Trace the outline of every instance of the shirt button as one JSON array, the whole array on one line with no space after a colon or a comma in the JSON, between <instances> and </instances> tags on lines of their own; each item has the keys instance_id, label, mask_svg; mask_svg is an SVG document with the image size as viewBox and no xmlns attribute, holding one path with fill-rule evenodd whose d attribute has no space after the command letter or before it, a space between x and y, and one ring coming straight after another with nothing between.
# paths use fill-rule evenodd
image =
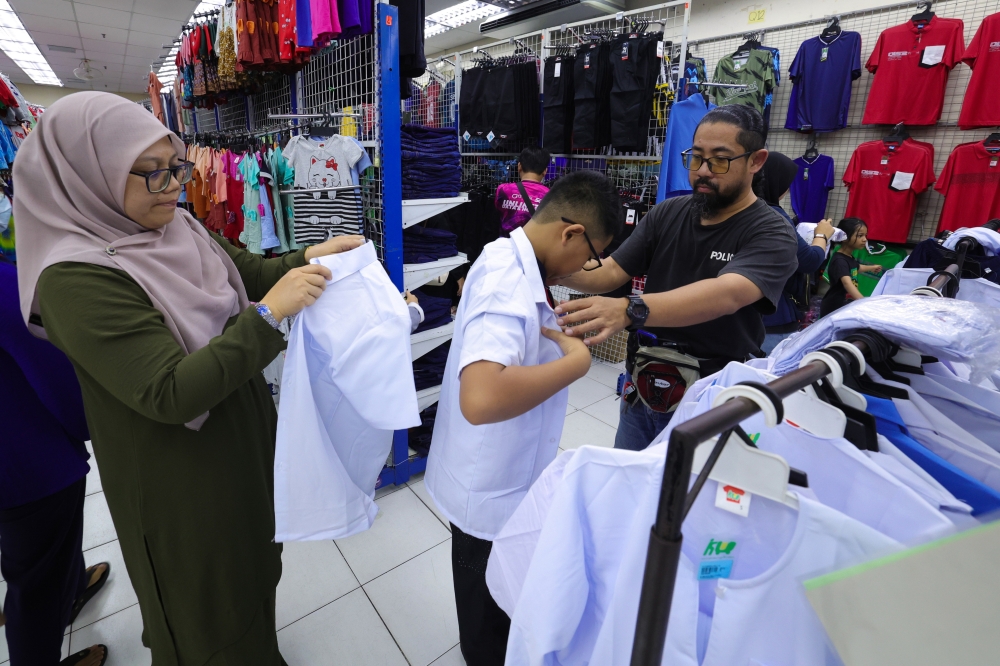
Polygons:
<instances>
[{"instance_id":1,"label":"shirt button","mask_svg":"<svg viewBox=\"0 0 1000 666\"><path fill-rule=\"evenodd\" d=\"M108 246L105 251L108 256L115 256L117 252L115 248L110 246Z\"/></svg>"},{"instance_id":2,"label":"shirt button","mask_svg":"<svg viewBox=\"0 0 1000 666\"><path fill-rule=\"evenodd\" d=\"M550 438L550 443L553 443L557 440L554 438Z\"/></svg>"}]
</instances>

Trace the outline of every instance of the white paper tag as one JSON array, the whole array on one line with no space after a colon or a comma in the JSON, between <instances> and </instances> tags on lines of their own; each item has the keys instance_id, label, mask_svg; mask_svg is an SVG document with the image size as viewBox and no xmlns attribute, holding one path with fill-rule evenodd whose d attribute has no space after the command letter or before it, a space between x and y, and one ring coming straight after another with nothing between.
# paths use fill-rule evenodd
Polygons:
<instances>
[{"instance_id":1,"label":"white paper tag","mask_svg":"<svg viewBox=\"0 0 1000 666\"><path fill-rule=\"evenodd\" d=\"M927 66L932 66L942 62L945 50L945 45L939 45L937 46L927 46L924 51L921 63Z\"/></svg>"},{"instance_id":2,"label":"white paper tag","mask_svg":"<svg viewBox=\"0 0 1000 666\"><path fill-rule=\"evenodd\" d=\"M492 142L495 138L497 136L493 133L495 132L490 131L487 136L488 141Z\"/></svg>"},{"instance_id":3,"label":"white paper tag","mask_svg":"<svg viewBox=\"0 0 1000 666\"><path fill-rule=\"evenodd\" d=\"M740 488L730 485L726 485L718 483L715 504L716 507L744 517L748 517L752 494Z\"/></svg>"},{"instance_id":4,"label":"white paper tag","mask_svg":"<svg viewBox=\"0 0 1000 666\"><path fill-rule=\"evenodd\" d=\"M891 185L892 188L898 190L905 190L910 188L914 177L914 173L910 173L898 171L894 175Z\"/></svg>"},{"instance_id":5,"label":"white paper tag","mask_svg":"<svg viewBox=\"0 0 1000 666\"><path fill-rule=\"evenodd\" d=\"M659 58L663 58L664 56L664 43L662 40L657 42L657 57Z\"/></svg>"},{"instance_id":6,"label":"white paper tag","mask_svg":"<svg viewBox=\"0 0 1000 666\"><path fill-rule=\"evenodd\" d=\"M471 137L470 133L467 131L463 134L463 139L468 142Z\"/></svg>"},{"instance_id":7,"label":"white paper tag","mask_svg":"<svg viewBox=\"0 0 1000 666\"><path fill-rule=\"evenodd\" d=\"M555 63L554 72L554 78L559 78L561 75L561 62L557 62Z\"/></svg>"},{"instance_id":8,"label":"white paper tag","mask_svg":"<svg viewBox=\"0 0 1000 666\"><path fill-rule=\"evenodd\" d=\"M890 159L886 156L883 156L881 159L880 164L883 165L883 166L888 164L889 160Z\"/></svg>"},{"instance_id":9,"label":"white paper tag","mask_svg":"<svg viewBox=\"0 0 1000 666\"><path fill-rule=\"evenodd\" d=\"M635 209L628 209L626 216L626 224L633 225L635 221L636 213Z\"/></svg>"},{"instance_id":10,"label":"white paper tag","mask_svg":"<svg viewBox=\"0 0 1000 666\"><path fill-rule=\"evenodd\" d=\"M989 163L989 167L996 167L998 163L998 159L996 158L992 158Z\"/></svg>"}]
</instances>

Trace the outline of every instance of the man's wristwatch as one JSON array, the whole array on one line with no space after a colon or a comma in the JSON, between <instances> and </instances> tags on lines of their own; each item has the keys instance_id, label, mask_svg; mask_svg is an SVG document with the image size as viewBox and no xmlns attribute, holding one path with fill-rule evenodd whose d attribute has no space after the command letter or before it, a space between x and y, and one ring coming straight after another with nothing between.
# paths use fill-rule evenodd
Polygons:
<instances>
[{"instance_id":1,"label":"man's wristwatch","mask_svg":"<svg viewBox=\"0 0 1000 666\"><path fill-rule=\"evenodd\" d=\"M276 330L280 327L280 323L274 316L267 305L261 303L257 303L255 308L259 315L271 326Z\"/></svg>"},{"instance_id":2,"label":"man's wristwatch","mask_svg":"<svg viewBox=\"0 0 1000 666\"><path fill-rule=\"evenodd\" d=\"M640 296L633 295L628 297L630 302L625 313L632 322L628 329L634 330L644 326L650 312L648 307Z\"/></svg>"}]
</instances>

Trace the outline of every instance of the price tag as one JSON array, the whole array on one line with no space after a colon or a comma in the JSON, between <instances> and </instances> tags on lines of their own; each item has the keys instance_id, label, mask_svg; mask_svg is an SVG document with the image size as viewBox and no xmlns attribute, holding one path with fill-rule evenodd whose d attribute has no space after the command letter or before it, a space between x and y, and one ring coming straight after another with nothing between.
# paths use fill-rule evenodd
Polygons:
<instances>
[{"instance_id":1,"label":"price tag","mask_svg":"<svg viewBox=\"0 0 1000 666\"><path fill-rule=\"evenodd\" d=\"M554 72L554 78L559 78L561 75L561 62L557 62L555 63Z\"/></svg>"},{"instance_id":2,"label":"price tag","mask_svg":"<svg viewBox=\"0 0 1000 666\"><path fill-rule=\"evenodd\" d=\"M945 45L940 45L936 46L927 46L924 51L921 61L921 64L928 66L932 66L942 62L945 49Z\"/></svg>"},{"instance_id":3,"label":"price tag","mask_svg":"<svg viewBox=\"0 0 1000 666\"><path fill-rule=\"evenodd\" d=\"M662 40L657 42L657 57L659 58L663 58L664 56L664 43Z\"/></svg>"},{"instance_id":4,"label":"price tag","mask_svg":"<svg viewBox=\"0 0 1000 666\"><path fill-rule=\"evenodd\" d=\"M628 209L627 211L625 223L629 225L635 225L636 209Z\"/></svg>"},{"instance_id":5,"label":"price tag","mask_svg":"<svg viewBox=\"0 0 1000 666\"><path fill-rule=\"evenodd\" d=\"M829 47L823 47L821 51L821 62L827 60L828 58Z\"/></svg>"},{"instance_id":6,"label":"price tag","mask_svg":"<svg viewBox=\"0 0 1000 666\"><path fill-rule=\"evenodd\" d=\"M887 156L883 156L881 159L881 165L887 165L889 161L889 159Z\"/></svg>"},{"instance_id":7,"label":"price tag","mask_svg":"<svg viewBox=\"0 0 1000 666\"><path fill-rule=\"evenodd\" d=\"M993 157L990 161L989 165L992 169L992 167L996 167L998 163L998 159Z\"/></svg>"},{"instance_id":8,"label":"price tag","mask_svg":"<svg viewBox=\"0 0 1000 666\"><path fill-rule=\"evenodd\" d=\"M467 131L463 134L463 138L465 141L469 141L471 137L470 133Z\"/></svg>"},{"instance_id":9,"label":"price tag","mask_svg":"<svg viewBox=\"0 0 1000 666\"><path fill-rule=\"evenodd\" d=\"M492 142L495 138L497 136L493 133L495 132L490 131L487 136L488 141Z\"/></svg>"},{"instance_id":10,"label":"price tag","mask_svg":"<svg viewBox=\"0 0 1000 666\"><path fill-rule=\"evenodd\" d=\"M809 170L810 169L806 168L803 171L803 180L806 181L809 179Z\"/></svg>"},{"instance_id":11,"label":"price tag","mask_svg":"<svg viewBox=\"0 0 1000 666\"><path fill-rule=\"evenodd\" d=\"M730 512L743 517L748 517L752 495L744 490L735 486L718 483L715 504L716 507Z\"/></svg>"}]
</instances>

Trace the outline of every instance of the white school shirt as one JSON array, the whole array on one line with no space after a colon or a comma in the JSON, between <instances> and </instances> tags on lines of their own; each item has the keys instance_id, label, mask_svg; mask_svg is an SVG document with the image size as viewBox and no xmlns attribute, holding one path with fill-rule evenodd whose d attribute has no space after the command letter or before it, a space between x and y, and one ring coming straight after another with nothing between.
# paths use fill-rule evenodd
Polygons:
<instances>
[{"instance_id":1,"label":"white school shirt","mask_svg":"<svg viewBox=\"0 0 1000 666\"><path fill-rule=\"evenodd\" d=\"M841 664L804 595L801 580L814 573L826 573L900 548L894 541L836 511L799 496L800 511L756 497L746 518L715 508L716 482L708 480L682 526L684 538L662 664L672 666L795 665ZM511 622L506 666L629 665L638 604L651 524L655 521L664 460L662 450L635 452L582 446L568 463L543 529ZM732 578L697 581L699 559L710 541L734 541Z\"/></svg>"},{"instance_id":2,"label":"white school shirt","mask_svg":"<svg viewBox=\"0 0 1000 666\"><path fill-rule=\"evenodd\" d=\"M275 457L275 517L277 542L342 538L369 529L379 509L373 502L375 485L391 447L393 430L417 426L420 421L412 372L409 310L378 260L374 245L370 242L353 250L312 260L331 269L332 277L320 298L297 316L291 329L282 378Z\"/></svg>"},{"instance_id":3,"label":"white school shirt","mask_svg":"<svg viewBox=\"0 0 1000 666\"><path fill-rule=\"evenodd\" d=\"M935 272L930 268L906 268L897 266L884 273L873 291L871 296L909 294L916 288L926 286L928 278ZM959 291L954 298L961 300L980 303L1000 308L1000 286L982 278L962 279Z\"/></svg>"},{"instance_id":4,"label":"white school shirt","mask_svg":"<svg viewBox=\"0 0 1000 666\"><path fill-rule=\"evenodd\" d=\"M906 375L911 381L910 386L929 403L956 424L961 424L961 428L996 451L1000 451L1000 392L994 391L966 382L928 375L911 375Z\"/></svg>"},{"instance_id":5,"label":"white school shirt","mask_svg":"<svg viewBox=\"0 0 1000 666\"><path fill-rule=\"evenodd\" d=\"M488 243L468 274L455 321L454 333L444 375L425 478L426 489L446 518L464 532L480 539L493 540L533 483L557 454L568 397L566 388L524 414L501 423L473 426L462 415L459 398L461 372L468 364L486 360L508 366L541 365L563 357L558 344L541 335L541 326L558 329L555 314L550 306L533 249L523 229L515 229L508 238Z\"/></svg>"}]
</instances>

